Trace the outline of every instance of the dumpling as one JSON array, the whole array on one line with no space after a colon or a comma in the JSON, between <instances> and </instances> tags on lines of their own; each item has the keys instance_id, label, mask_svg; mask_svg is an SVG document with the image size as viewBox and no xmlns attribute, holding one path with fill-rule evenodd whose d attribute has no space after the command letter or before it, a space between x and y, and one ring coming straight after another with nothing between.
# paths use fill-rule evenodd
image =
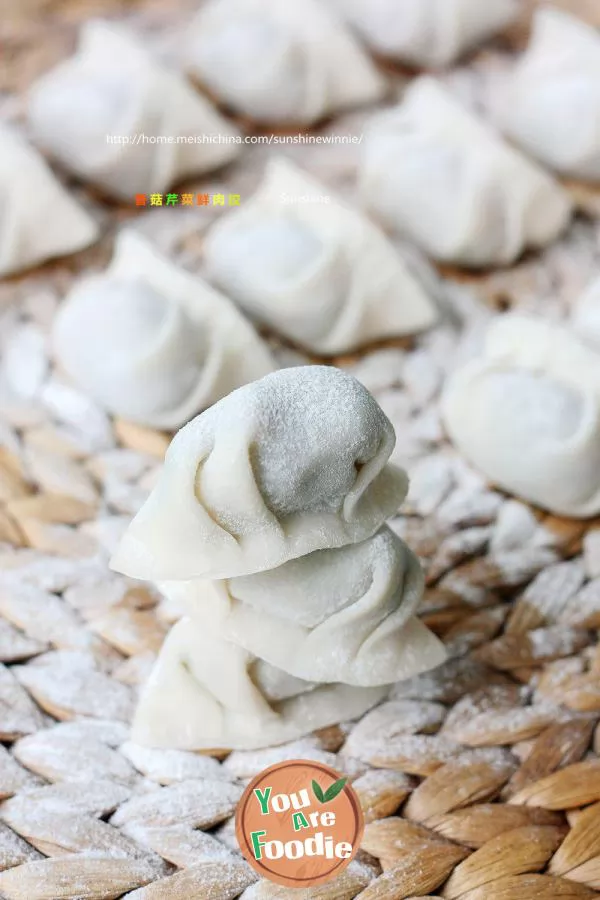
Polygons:
<instances>
[{"instance_id":1,"label":"dumpling","mask_svg":"<svg viewBox=\"0 0 600 900\"><path fill-rule=\"evenodd\" d=\"M196 581L164 583L159 586L165 593L183 601L190 616L272 666L305 681L324 683L337 682L359 686L376 686L398 681L440 664L445 658L444 645L413 615L423 590L423 576L419 562L412 552L389 528L383 527L372 537L362 542L331 550L318 550L269 571L222 581Z\"/></svg>"},{"instance_id":2,"label":"dumpling","mask_svg":"<svg viewBox=\"0 0 600 900\"><path fill-rule=\"evenodd\" d=\"M413 615L424 585L419 560L383 522L396 509L407 491L406 474L386 464L394 445L394 429L367 390L352 376L331 367L310 366L281 370L234 392L184 428L171 443L160 481L126 533L111 565L122 573L152 580L176 606L188 613L170 632L141 696L133 727L133 739L143 744L194 750L214 748L251 749L281 743L365 712L387 695L392 680L411 676L445 661L444 645Z\"/></svg>"},{"instance_id":3,"label":"dumpling","mask_svg":"<svg viewBox=\"0 0 600 900\"><path fill-rule=\"evenodd\" d=\"M184 603L190 615L211 625L224 639L238 644L256 656L300 679L321 682L341 681L362 686L385 684L413 675L416 668L430 668L443 660L444 652L440 643L413 616L423 588L422 570L414 554L385 526L366 541L331 550L319 550L266 572L215 582L201 580L160 584L161 589Z\"/></svg>"},{"instance_id":4,"label":"dumpling","mask_svg":"<svg viewBox=\"0 0 600 900\"><path fill-rule=\"evenodd\" d=\"M101 21L91 21L83 26L80 45L76 54L42 77L31 90L28 112L30 126L35 140L71 171L118 198L130 199L137 193L163 192L178 180L215 169L233 159L241 150L237 131L177 73L168 71L127 32ZM215 142L193 140L202 136L220 136Z\"/></svg>"},{"instance_id":5,"label":"dumpling","mask_svg":"<svg viewBox=\"0 0 600 900\"><path fill-rule=\"evenodd\" d=\"M143 238L131 230L124 230L117 239L114 258L105 273L87 278L76 284L64 302L55 320L53 339L55 355L69 375L110 412L144 424L165 428L175 428L234 389L274 370L276 365L266 345L229 300L201 280L164 258Z\"/></svg>"},{"instance_id":6,"label":"dumpling","mask_svg":"<svg viewBox=\"0 0 600 900\"><path fill-rule=\"evenodd\" d=\"M329 196L326 188L283 159L271 162L263 184L251 200L216 224L205 241L206 272L252 316L303 347L320 354L342 353L373 340L420 331L434 324L438 315L434 302L380 230L362 214ZM327 202L302 202L302 198L327 197Z\"/></svg>"},{"instance_id":7,"label":"dumpling","mask_svg":"<svg viewBox=\"0 0 600 900\"><path fill-rule=\"evenodd\" d=\"M429 77L421 77L411 84L401 105L376 117L366 136L361 171L361 190L365 203L386 225L411 239L436 259L475 267L511 263L528 247L541 247L555 239L568 223L571 215L571 203L565 191L545 172L503 142L487 125L461 106L441 84Z\"/></svg>"},{"instance_id":8,"label":"dumpling","mask_svg":"<svg viewBox=\"0 0 600 900\"><path fill-rule=\"evenodd\" d=\"M374 52L418 67L437 67L449 65L464 53L504 29L519 13L519 0L397 0L329 0L330 4L346 19Z\"/></svg>"},{"instance_id":9,"label":"dumpling","mask_svg":"<svg viewBox=\"0 0 600 900\"><path fill-rule=\"evenodd\" d=\"M172 628L166 639L153 672L142 692L132 725L132 741L148 746L194 750L207 749L253 749L288 742L322 727L359 716L386 696L390 686L363 688L340 684L310 685L295 685L295 694L279 699L269 699L251 677L255 674L253 657L240 647L223 640L206 626L191 619L183 619ZM267 680L275 683L275 694L280 693L277 676L271 672Z\"/></svg>"},{"instance_id":10,"label":"dumpling","mask_svg":"<svg viewBox=\"0 0 600 900\"><path fill-rule=\"evenodd\" d=\"M406 473L387 463L396 441L392 425L368 391L354 377L330 366L305 366L280 370L233 392L183 428L172 440L158 484L129 526L111 563L115 570L134 577L158 581L229 578L266 570L317 549L332 548L366 539L378 530L387 517L395 513L407 493Z\"/></svg>"},{"instance_id":11,"label":"dumpling","mask_svg":"<svg viewBox=\"0 0 600 900\"><path fill-rule=\"evenodd\" d=\"M519 59L499 99L498 114L502 127L522 148L558 172L581 179L600 180L600 36L596 30L565 12L547 7L536 10L531 41L526 51Z\"/></svg>"},{"instance_id":12,"label":"dumpling","mask_svg":"<svg viewBox=\"0 0 600 900\"><path fill-rule=\"evenodd\" d=\"M470 362L452 376L446 386L442 399L442 414L449 436L470 461L499 486L555 513L571 516L590 517L600 512L600 355L587 348L564 326L511 313L498 319L489 329L483 356Z\"/></svg>"},{"instance_id":13,"label":"dumpling","mask_svg":"<svg viewBox=\"0 0 600 900\"><path fill-rule=\"evenodd\" d=\"M572 327L581 339L600 352L600 277L591 282L583 293L578 299L574 307L571 320Z\"/></svg>"},{"instance_id":14,"label":"dumpling","mask_svg":"<svg viewBox=\"0 0 600 900\"><path fill-rule=\"evenodd\" d=\"M82 207L72 199L55 177L40 155L11 127L0 125L0 186L3 206L0 218L0 276L8 275L55 257L73 253L90 245L98 239L99 231L94 221Z\"/></svg>"},{"instance_id":15,"label":"dumpling","mask_svg":"<svg viewBox=\"0 0 600 900\"><path fill-rule=\"evenodd\" d=\"M188 71L202 81L218 99L237 112L259 121L307 124L350 107L375 101L385 92L385 81L344 25L315 0L292 2L288 0L208 0L190 26L184 52Z\"/></svg>"}]
</instances>

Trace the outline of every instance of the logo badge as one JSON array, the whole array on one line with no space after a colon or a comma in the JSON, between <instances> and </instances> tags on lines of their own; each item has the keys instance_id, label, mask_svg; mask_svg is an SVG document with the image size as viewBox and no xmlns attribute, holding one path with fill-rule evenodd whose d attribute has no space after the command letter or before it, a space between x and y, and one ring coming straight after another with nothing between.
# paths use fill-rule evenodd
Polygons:
<instances>
[{"instance_id":1,"label":"logo badge","mask_svg":"<svg viewBox=\"0 0 600 900\"><path fill-rule=\"evenodd\" d=\"M289 760L269 767L254 778L246 788L237 809L236 818L236 835L243 855L259 875L278 884L297 888L314 886L334 879L346 868L359 849L364 827L364 821L358 796L344 775L323 764L305 760Z\"/></svg>"}]
</instances>

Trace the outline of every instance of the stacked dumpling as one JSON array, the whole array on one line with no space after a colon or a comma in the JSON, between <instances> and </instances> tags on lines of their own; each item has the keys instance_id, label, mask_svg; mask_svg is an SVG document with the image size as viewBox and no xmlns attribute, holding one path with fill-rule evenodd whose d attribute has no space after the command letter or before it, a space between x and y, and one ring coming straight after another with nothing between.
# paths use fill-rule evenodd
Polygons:
<instances>
[{"instance_id":1,"label":"stacked dumpling","mask_svg":"<svg viewBox=\"0 0 600 900\"><path fill-rule=\"evenodd\" d=\"M172 628L142 696L134 723L134 739L144 744L192 749L224 748L249 749L289 741L318 728L358 716L384 697L392 683L440 664L445 656L442 645L413 614L422 590L422 573L414 553L383 523L396 512L408 489L405 473L387 462L396 442L392 426L372 396L356 379L333 367L311 366L281 370L233 392L180 431L171 444L159 482L126 533L111 565L120 573L155 581L166 595L184 605L188 615Z\"/></svg>"}]
</instances>

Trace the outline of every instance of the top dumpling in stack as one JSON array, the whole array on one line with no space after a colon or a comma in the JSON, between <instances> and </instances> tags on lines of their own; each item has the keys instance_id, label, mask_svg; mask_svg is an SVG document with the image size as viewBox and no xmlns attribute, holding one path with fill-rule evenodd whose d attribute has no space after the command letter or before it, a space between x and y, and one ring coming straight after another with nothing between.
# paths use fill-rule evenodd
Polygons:
<instances>
[{"instance_id":1,"label":"top dumpling in stack","mask_svg":"<svg viewBox=\"0 0 600 900\"><path fill-rule=\"evenodd\" d=\"M407 492L405 472L387 463L396 441L392 425L368 391L354 377L332 367L312 366L280 370L233 392L183 428L172 441L159 482L131 524L112 562L114 568L133 577L160 581L199 578L227 578L263 571L318 549L337 547L369 538L399 506Z\"/></svg>"}]
</instances>

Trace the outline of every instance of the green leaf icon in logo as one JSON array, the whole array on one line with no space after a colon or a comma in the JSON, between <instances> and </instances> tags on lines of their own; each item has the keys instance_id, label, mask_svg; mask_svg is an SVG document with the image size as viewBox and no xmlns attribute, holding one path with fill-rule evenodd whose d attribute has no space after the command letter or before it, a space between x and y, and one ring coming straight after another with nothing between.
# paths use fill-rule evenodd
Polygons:
<instances>
[{"instance_id":1,"label":"green leaf icon in logo","mask_svg":"<svg viewBox=\"0 0 600 900\"><path fill-rule=\"evenodd\" d=\"M331 784L325 793L323 802L326 803L336 798L343 789L348 779L346 776Z\"/></svg>"},{"instance_id":2,"label":"green leaf icon in logo","mask_svg":"<svg viewBox=\"0 0 600 900\"><path fill-rule=\"evenodd\" d=\"M328 789L324 792L318 783L314 779L312 782L313 793L319 802L324 804L331 801L340 794L348 780L348 777L343 777L330 785Z\"/></svg>"},{"instance_id":3,"label":"green leaf icon in logo","mask_svg":"<svg viewBox=\"0 0 600 900\"><path fill-rule=\"evenodd\" d=\"M312 786L313 792L315 796L320 803L325 803L325 796L319 784L314 780L312 780Z\"/></svg>"}]
</instances>

